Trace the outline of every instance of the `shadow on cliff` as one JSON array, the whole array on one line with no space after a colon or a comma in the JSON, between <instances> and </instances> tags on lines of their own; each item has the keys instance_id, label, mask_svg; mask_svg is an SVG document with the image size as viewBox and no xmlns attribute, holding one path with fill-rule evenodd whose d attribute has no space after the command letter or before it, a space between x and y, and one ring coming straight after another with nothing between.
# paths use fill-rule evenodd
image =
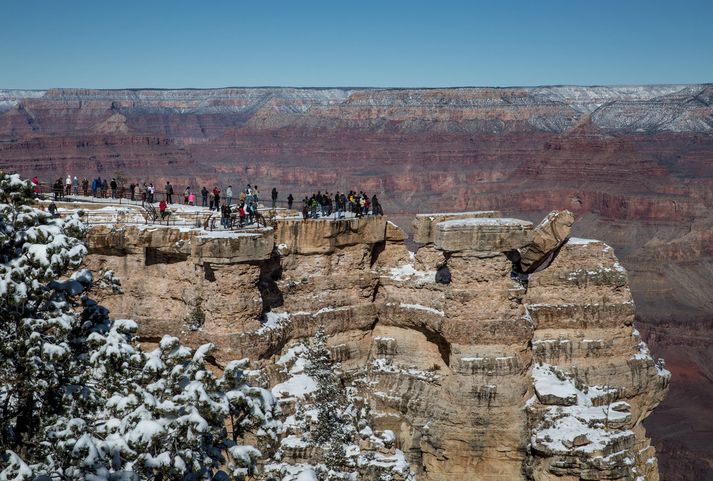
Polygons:
<instances>
[{"instance_id":1,"label":"shadow on cliff","mask_svg":"<svg viewBox=\"0 0 713 481\"><path fill-rule=\"evenodd\" d=\"M259 263L260 269L260 273L257 286L260 292L262 300L262 313L263 315L271 310L284 304L284 297L276 282L282 277L282 268L279 256L273 255L270 259Z\"/></svg>"}]
</instances>

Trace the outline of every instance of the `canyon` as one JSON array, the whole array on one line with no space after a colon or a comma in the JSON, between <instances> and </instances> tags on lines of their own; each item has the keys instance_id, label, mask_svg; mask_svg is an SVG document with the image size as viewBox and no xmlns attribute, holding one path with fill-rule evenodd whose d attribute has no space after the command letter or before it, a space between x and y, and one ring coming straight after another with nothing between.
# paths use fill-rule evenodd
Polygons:
<instances>
[{"instance_id":1,"label":"canyon","mask_svg":"<svg viewBox=\"0 0 713 481\"><path fill-rule=\"evenodd\" d=\"M713 392L710 340L713 336L713 248L711 243L713 196L713 85L682 85L678 86L413 89L307 89L271 88L196 90L96 90L56 89L45 91L0 91L0 168L47 181L66 175L111 177L118 171L129 179L197 186L257 183L264 193L276 185L283 199L289 191L297 197L318 190L364 190L378 195L389 217L409 234L411 217L418 212L494 210L528 221L539 221L550 209L568 209L577 216L574 235L601 239L613 247L628 273L637 316L636 325L657 356L665 357L673 375L669 395L645 423L658 449L663 480L675 481L713 476L713 452L706 441L713 432L708 402ZM239 312L256 313L259 296L232 300Z\"/></svg>"}]
</instances>

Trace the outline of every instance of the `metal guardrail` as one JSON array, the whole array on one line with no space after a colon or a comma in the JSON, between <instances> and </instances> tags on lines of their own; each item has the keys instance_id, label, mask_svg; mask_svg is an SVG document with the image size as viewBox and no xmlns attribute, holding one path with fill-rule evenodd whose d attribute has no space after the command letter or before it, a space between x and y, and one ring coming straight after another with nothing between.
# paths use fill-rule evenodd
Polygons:
<instances>
[{"instance_id":1,"label":"metal guardrail","mask_svg":"<svg viewBox=\"0 0 713 481\"><path fill-rule=\"evenodd\" d=\"M168 207L168 214L162 217L155 204L143 203L135 201L130 204L115 203L115 199L79 198L67 196L64 201L71 200L78 202L114 205L120 209L123 204L131 209L124 212L116 211L116 212L87 209L82 211L82 221L88 225L103 225L116 223L124 225L142 225L153 224L170 226L203 228L209 230L215 230L220 223L221 217L220 212L211 210L189 211L175 210ZM263 208L261 212L256 213L254 222L241 224L237 213L232 213L229 227L224 230L239 230L271 225L274 221L276 210ZM56 213L61 217L67 217L73 213L65 211Z\"/></svg>"},{"instance_id":2,"label":"metal guardrail","mask_svg":"<svg viewBox=\"0 0 713 481\"><path fill-rule=\"evenodd\" d=\"M105 192L97 189L98 195L94 196L90 187L85 192L81 185L76 189L72 186L70 194L66 194L64 189L67 185L63 184L63 189L57 200L63 200L80 196L86 198L90 197L97 202L115 203L124 204L122 203L140 204L148 200L141 186L136 186L133 196L127 187L121 186L113 192L110 188ZM40 182L40 195L48 199L53 198L53 185ZM177 204L185 205L183 191L174 191L170 205ZM273 208L273 203L270 193L260 195L259 200L266 208ZM164 200L168 202L168 197L165 191L154 189L154 203ZM202 193L193 191L196 198L195 207L209 207L209 196L204 206ZM289 203L287 198L277 198L274 207L289 208ZM293 200L292 209L301 210L302 201L300 193ZM232 204L239 204L241 191L232 197ZM221 191L220 198L221 202L226 200L225 193Z\"/></svg>"}]
</instances>

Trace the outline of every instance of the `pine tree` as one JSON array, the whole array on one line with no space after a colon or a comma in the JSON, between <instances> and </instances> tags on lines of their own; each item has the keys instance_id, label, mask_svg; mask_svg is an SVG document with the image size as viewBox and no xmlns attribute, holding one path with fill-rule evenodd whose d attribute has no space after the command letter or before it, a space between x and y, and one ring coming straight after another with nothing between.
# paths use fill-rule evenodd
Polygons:
<instances>
[{"instance_id":1,"label":"pine tree","mask_svg":"<svg viewBox=\"0 0 713 481\"><path fill-rule=\"evenodd\" d=\"M33 202L30 183L22 180L15 174L0 173L0 427L0 448L7 450L6 459L29 456L29 449L40 444L44 427L64 411L64 396L71 388L72 366L71 345L78 335L73 310L63 291L68 286L64 283L47 284L80 264L86 251L82 241L84 228L76 215L63 221L31 206Z\"/></svg>"},{"instance_id":2,"label":"pine tree","mask_svg":"<svg viewBox=\"0 0 713 481\"><path fill-rule=\"evenodd\" d=\"M352 424L345 419L348 404L343 386L340 378L334 370L339 367L332 362L330 352L327 346L328 337L325 332L324 327L320 325L308 349L307 354L308 363L305 370L308 375L314 378L317 384L317 389L314 394L314 401L318 407L317 424L313 433L314 440L322 447L325 465L330 469L336 471L343 471L347 464L346 447L352 440L353 432L347 428Z\"/></svg>"},{"instance_id":3,"label":"pine tree","mask_svg":"<svg viewBox=\"0 0 713 481\"><path fill-rule=\"evenodd\" d=\"M93 282L89 271L79 271L66 281L56 280L81 263L87 250L82 243L84 228L77 217L61 220L32 207L30 184L13 175L0 174L0 427L0 480L26 481L42 475L53 479L98 481L120 479L136 480L241 479L252 471L260 453L255 447L239 445L243 433L250 430L269 439L275 439L277 407L269 392L248 386L241 375L246 361L231 362L219 379L207 368L205 360L213 345L203 345L194 351L167 335L156 350L146 353L131 343L138 326L132 320L109 321L108 311L82 293ZM229 434L225 420L231 419Z\"/></svg>"}]
</instances>

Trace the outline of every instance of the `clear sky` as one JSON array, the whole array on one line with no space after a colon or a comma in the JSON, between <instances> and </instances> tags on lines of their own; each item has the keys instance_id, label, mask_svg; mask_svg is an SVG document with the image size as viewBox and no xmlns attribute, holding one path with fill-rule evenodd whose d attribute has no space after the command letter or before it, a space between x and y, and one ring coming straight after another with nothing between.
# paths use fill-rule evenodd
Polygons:
<instances>
[{"instance_id":1,"label":"clear sky","mask_svg":"<svg viewBox=\"0 0 713 481\"><path fill-rule=\"evenodd\" d=\"M346 0L320 1L217 0L212 1L0 0L0 88L92 87L97 88L267 86L381 86L385 87L494 86L565 84L594 85L608 84L713 83L713 0L613 0L434 1Z\"/></svg>"}]
</instances>

